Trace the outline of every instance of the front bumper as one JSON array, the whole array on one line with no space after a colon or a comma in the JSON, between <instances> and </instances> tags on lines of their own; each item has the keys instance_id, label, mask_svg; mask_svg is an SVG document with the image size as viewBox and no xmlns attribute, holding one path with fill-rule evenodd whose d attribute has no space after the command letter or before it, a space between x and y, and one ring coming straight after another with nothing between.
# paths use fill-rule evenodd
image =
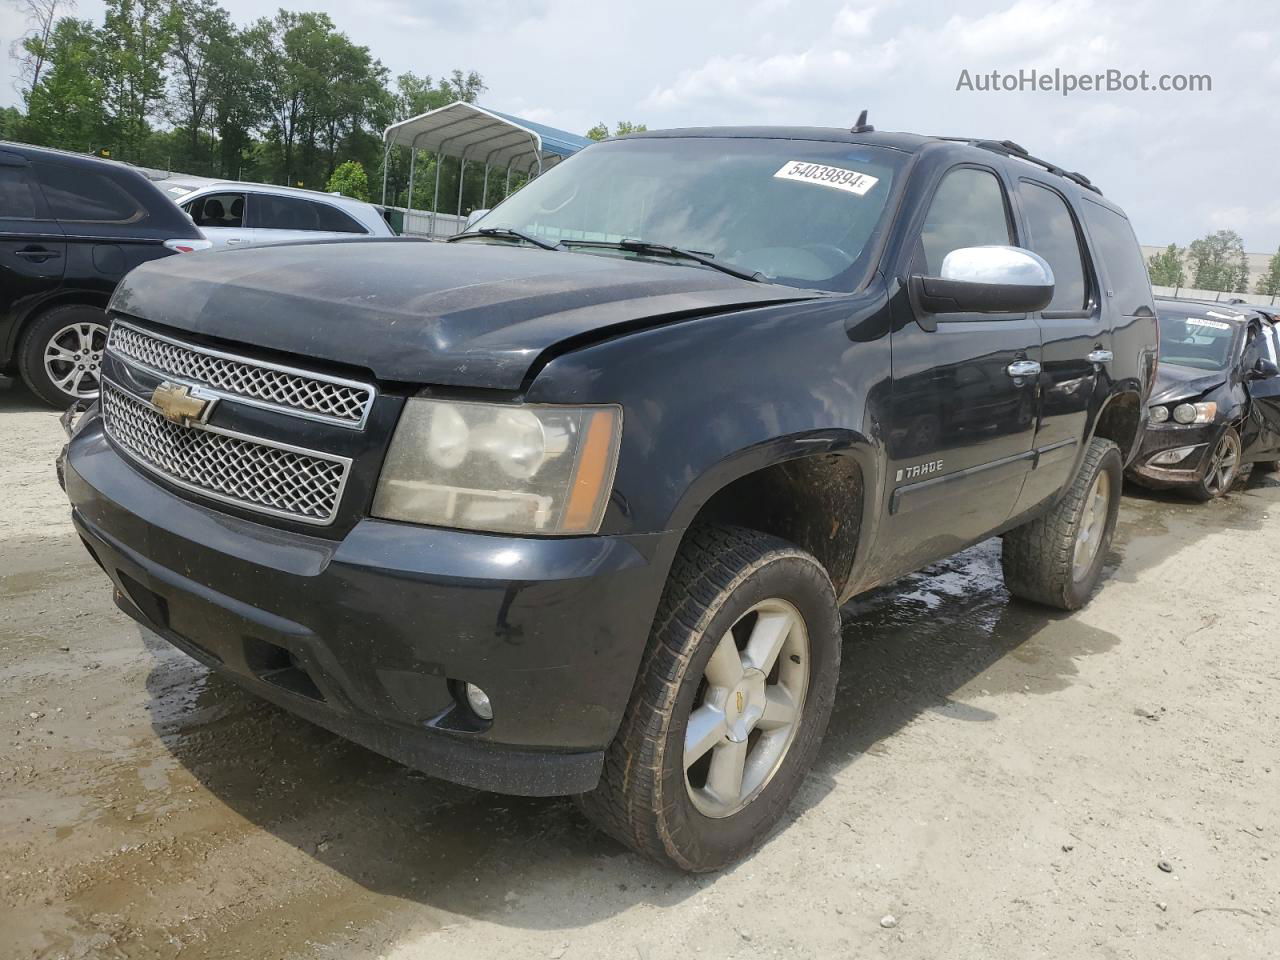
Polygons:
<instances>
[{"instance_id":1,"label":"front bumper","mask_svg":"<svg viewBox=\"0 0 1280 960\"><path fill-rule=\"evenodd\" d=\"M482 789L526 795L558 795L590 790L598 780L605 749L619 726L679 534L673 533L623 537L512 538L361 519L341 541L301 534L219 513L176 494L123 459L105 438L98 418L91 416L70 443L61 465L76 528L114 584L119 607L170 642L268 700L389 757L439 777ZM475 682L491 696L493 722L479 720L460 701L461 682Z\"/></svg>"},{"instance_id":2,"label":"front bumper","mask_svg":"<svg viewBox=\"0 0 1280 960\"><path fill-rule=\"evenodd\" d=\"M1198 485L1205 471L1209 457L1224 428L1224 424L1216 423L1188 426L1169 423L1158 424L1148 423L1138 455L1128 469L1128 474L1143 485L1154 488L1167 488ZM1174 464L1152 464L1152 460L1163 453L1185 447L1193 447L1185 458Z\"/></svg>"}]
</instances>

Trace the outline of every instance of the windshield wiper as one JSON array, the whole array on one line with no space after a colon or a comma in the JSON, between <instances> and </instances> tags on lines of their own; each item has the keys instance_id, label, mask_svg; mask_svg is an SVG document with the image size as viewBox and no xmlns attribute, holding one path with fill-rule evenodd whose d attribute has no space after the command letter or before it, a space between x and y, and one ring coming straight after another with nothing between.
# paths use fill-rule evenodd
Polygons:
<instances>
[{"instance_id":1,"label":"windshield wiper","mask_svg":"<svg viewBox=\"0 0 1280 960\"><path fill-rule=\"evenodd\" d=\"M546 250L559 251L563 249L561 245L552 243L533 236L517 229L505 227L483 227L477 229L463 232L447 239L448 242L479 236L484 237L503 237L517 239L530 243Z\"/></svg>"},{"instance_id":2,"label":"windshield wiper","mask_svg":"<svg viewBox=\"0 0 1280 960\"><path fill-rule=\"evenodd\" d=\"M568 245L609 248L644 254L664 255L692 261L740 279L756 282L768 282L768 277L757 271L746 271L716 261L713 255L689 250L671 245L633 239L624 239L618 242L569 240L563 242Z\"/></svg>"}]
</instances>

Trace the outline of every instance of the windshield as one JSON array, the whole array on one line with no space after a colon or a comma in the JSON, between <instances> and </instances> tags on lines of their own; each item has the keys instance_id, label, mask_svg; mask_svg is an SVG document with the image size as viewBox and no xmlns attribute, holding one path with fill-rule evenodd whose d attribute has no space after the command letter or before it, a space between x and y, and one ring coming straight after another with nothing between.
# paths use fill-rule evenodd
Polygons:
<instances>
[{"instance_id":1,"label":"windshield","mask_svg":"<svg viewBox=\"0 0 1280 960\"><path fill-rule=\"evenodd\" d=\"M1159 318L1160 334L1160 358L1162 362L1211 371L1223 370L1229 366L1238 323L1206 316L1186 316L1161 314Z\"/></svg>"},{"instance_id":2,"label":"windshield","mask_svg":"<svg viewBox=\"0 0 1280 960\"><path fill-rule=\"evenodd\" d=\"M895 151L855 144L804 140L688 137L623 140L590 147L529 183L479 222L478 227L512 229L583 252L649 258L653 253L574 245L638 240L677 247L713 257L717 263L793 286L846 291L856 289L867 272L874 242L883 226L887 198L907 157ZM692 261L671 260L685 267Z\"/></svg>"}]
</instances>

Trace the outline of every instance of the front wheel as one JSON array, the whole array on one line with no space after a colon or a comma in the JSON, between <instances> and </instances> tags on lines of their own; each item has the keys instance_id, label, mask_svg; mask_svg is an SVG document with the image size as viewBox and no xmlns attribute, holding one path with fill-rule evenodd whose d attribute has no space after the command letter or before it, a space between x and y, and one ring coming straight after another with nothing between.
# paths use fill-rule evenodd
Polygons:
<instances>
[{"instance_id":1,"label":"front wheel","mask_svg":"<svg viewBox=\"0 0 1280 960\"><path fill-rule=\"evenodd\" d=\"M1068 611L1082 608L1098 584L1116 524L1122 487L1123 463L1118 446L1112 441L1096 438L1091 441L1076 476L1066 493L1050 512L1003 535L1002 564L1005 585L1013 596Z\"/></svg>"},{"instance_id":2,"label":"front wheel","mask_svg":"<svg viewBox=\"0 0 1280 960\"><path fill-rule=\"evenodd\" d=\"M1251 465L1247 470L1241 465L1242 445L1238 432L1229 425L1218 438L1201 474L1194 485L1187 491L1193 499L1205 502L1223 497L1251 472Z\"/></svg>"},{"instance_id":3,"label":"front wheel","mask_svg":"<svg viewBox=\"0 0 1280 960\"><path fill-rule=\"evenodd\" d=\"M831 713L840 661L838 608L830 578L815 558L785 541L754 531L730 527L701 527L690 531L673 566L627 712L607 756L599 787L579 799L584 812L606 832L649 858L690 871L712 871L728 865L758 845L781 818L813 760Z\"/></svg>"}]
</instances>

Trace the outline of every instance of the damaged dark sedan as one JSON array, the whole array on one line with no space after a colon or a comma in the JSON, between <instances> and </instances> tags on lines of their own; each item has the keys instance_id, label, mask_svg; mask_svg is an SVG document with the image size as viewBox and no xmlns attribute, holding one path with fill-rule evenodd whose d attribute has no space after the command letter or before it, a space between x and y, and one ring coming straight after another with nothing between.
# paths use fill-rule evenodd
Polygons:
<instances>
[{"instance_id":1,"label":"damaged dark sedan","mask_svg":"<svg viewBox=\"0 0 1280 960\"><path fill-rule=\"evenodd\" d=\"M1140 453L1128 471L1129 478L1145 487L1175 489L1203 502L1220 497L1246 480L1254 468L1274 469L1280 457L1280 346L1274 324L1252 309L1158 298L1157 303L1161 338L1158 376L1149 401L1147 430Z\"/></svg>"}]
</instances>

